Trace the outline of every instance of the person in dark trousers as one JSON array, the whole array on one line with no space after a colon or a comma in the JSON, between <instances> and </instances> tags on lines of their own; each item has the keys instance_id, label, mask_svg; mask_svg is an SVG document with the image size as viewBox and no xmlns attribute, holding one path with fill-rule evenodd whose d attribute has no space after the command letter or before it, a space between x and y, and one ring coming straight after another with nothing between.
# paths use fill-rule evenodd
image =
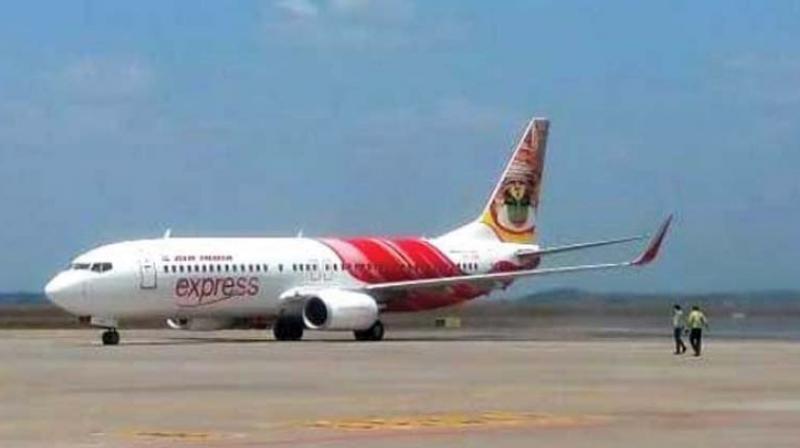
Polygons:
<instances>
[{"instance_id":1,"label":"person in dark trousers","mask_svg":"<svg viewBox=\"0 0 800 448\"><path fill-rule=\"evenodd\" d=\"M692 309L687 318L687 323L690 333L689 339L694 352L694 356L700 356L702 343L702 333L703 329L708 329L708 320L698 306L693 306Z\"/></svg>"},{"instance_id":2,"label":"person in dark trousers","mask_svg":"<svg viewBox=\"0 0 800 448\"><path fill-rule=\"evenodd\" d=\"M673 328L673 333L675 345L675 355L679 355L685 353L687 349L686 345L684 343L682 338L685 327L685 321L683 312L681 306L676 303L673 308L672 324Z\"/></svg>"}]
</instances>

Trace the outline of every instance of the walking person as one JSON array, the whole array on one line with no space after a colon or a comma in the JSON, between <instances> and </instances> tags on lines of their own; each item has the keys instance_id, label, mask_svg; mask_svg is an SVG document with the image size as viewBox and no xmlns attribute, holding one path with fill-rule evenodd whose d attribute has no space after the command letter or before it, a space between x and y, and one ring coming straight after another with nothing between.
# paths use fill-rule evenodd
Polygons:
<instances>
[{"instance_id":1,"label":"walking person","mask_svg":"<svg viewBox=\"0 0 800 448\"><path fill-rule=\"evenodd\" d=\"M702 343L702 332L704 328L708 330L708 321L704 314L696 304L689 313L686 322L690 332L689 340L694 352L694 356L700 356Z\"/></svg>"},{"instance_id":2,"label":"walking person","mask_svg":"<svg viewBox=\"0 0 800 448\"><path fill-rule=\"evenodd\" d=\"M672 324L673 326L673 333L675 345L675 355L679 355L685 353L687 349L682 338L685 326L685 321L683 312L681 306L676 303L673 308Z\"/></svg>"}]
</instances>

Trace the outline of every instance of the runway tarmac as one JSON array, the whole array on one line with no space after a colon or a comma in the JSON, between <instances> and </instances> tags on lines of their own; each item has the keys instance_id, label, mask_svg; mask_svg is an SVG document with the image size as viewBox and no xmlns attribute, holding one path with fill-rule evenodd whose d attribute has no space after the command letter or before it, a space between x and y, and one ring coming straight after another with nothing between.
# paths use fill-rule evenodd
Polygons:
<instances>
[{"instance_id":1,"label":"runway tarmac","mask_svg":"<svg viewBox=\"0 0 800 448\"><path fill-rule=\"evenodd\" d=\"M383 343L353 342L348 334L292 343L277 343L265 332L251 330L196 333L155 330L125 330L122 346L100 347L96 330L0 330L0 447L259 447L274 446L499 447L557 446L562 447L657 447L698 446L711 447L798 446L800 431L800 343L775 340L709 340L703 358L673 356L669 339L542 340L528 335L471 335L466 331L390 331Z\"/></svg>"}]
</instances>

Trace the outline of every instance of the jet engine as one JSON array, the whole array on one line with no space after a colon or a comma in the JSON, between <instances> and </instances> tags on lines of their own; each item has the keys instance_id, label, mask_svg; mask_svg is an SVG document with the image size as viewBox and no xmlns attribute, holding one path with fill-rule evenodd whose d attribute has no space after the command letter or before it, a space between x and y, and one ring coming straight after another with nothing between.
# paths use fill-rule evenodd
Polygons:
<instances>
[{"instance_id":1,"label":"jet engine","mask_svg":"<svg viewBox=\"0 0 800 448\"><path fill-rule=\"evenodd\" d=\"M378 317L378 307L376 301L367 294L343 290L332 289L319 291L305 301L302 310L302 318L306 327L316 330L365 330L371 327L376 321Z\"/></svg>"},{"instance_id":2,"label":"jet engine","mask_svg":"<svg viewBox=\"0 0 800 448\"><path fill-rule=\"evenodd\" d=\"M167 319L167 325L172 329L178 330L199 331L212 331L231 328L235 323L234 319L226 318L192 317L194 318L171 318Z\"/></svg>"}]
</instances>

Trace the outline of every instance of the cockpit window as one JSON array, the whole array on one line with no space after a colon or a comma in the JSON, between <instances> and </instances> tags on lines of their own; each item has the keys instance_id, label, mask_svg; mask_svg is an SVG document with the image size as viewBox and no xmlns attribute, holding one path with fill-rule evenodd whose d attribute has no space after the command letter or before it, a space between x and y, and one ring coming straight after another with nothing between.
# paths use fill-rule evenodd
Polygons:
<instances>
[{"instance_id":1,"label":"cockpit window","mask_svg":"<svg viewBox=\"0 0 800 448\"><path fill-rule=\"evenodd\" d=\"M88 263L74 263L71 265L71 269L76 270L87 270L90 268L90 264Z\"/></svg>"},{"instance_id":2,"label":"cockpit window","mask_svg":"<svg viewBox=\"0 0 800 448\"><path fill-rule=\"evenodd\" d=\"M110 271L112 268L112 264L108 262L101 262L97 263L94 263L90 266L92 271L101 273L103 272Z\"/></svg>"}]
</instances>

